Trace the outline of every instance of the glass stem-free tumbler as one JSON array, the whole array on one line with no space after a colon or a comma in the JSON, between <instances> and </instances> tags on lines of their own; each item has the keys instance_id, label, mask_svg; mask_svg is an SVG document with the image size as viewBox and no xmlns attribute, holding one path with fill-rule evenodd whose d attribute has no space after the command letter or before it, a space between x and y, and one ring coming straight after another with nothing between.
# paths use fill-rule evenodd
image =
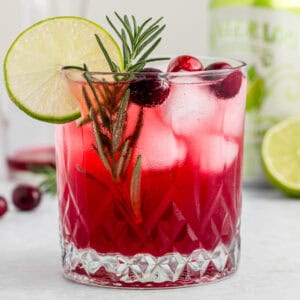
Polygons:
<instances>
[{"instance_id":1,"label":"glass stem-free tumbler","mask_svg":"<svg viewBox=\"0 0 300 300\"><path fill-rule=\"evenodd\" d=\"M56 126L56 145L61 244L64 275L69 279L86 284L117 287L152 288L173 287L206 283L229 276L237 270L240 252L241 173L243 149L244 118L246 87L245 64L239 61L227 60L233 67L229 69L193 72L163 73L86 73L76 70L64 70L71 91L81 105L82 117L80 121ZM211 63L221 59L203 58L202 62ZM145 87L142 93L135 88L140 85ZM147 100L153 98L150 105Z\"/></svg>"}]
</instances>

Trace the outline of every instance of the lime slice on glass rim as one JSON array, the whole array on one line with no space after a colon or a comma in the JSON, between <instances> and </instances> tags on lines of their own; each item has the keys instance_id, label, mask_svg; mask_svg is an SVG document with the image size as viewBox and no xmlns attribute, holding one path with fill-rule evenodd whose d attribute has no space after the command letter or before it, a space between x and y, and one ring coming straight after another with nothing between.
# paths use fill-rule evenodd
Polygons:
<instances>
[{"instance_id":1,"label":"lime slice on glass rim","mask_svg":"<svg viewBox=\"0 0 300 300\"><path fill-rule=\"evenodd\" d=\"M300 195L300 117L291 117L280 122L267 131L264 137L262 145L262 159L264 168L268 177L273 185L285 193L290 196L299 197Z\"/></svg>"},{"instance_id":2,"label":"lime slice on glass rim","mask_svg":"<svg viewBox=\"0 0 300 300\"><path fill-rule=\"evenodd\" d=\"M9 96L16 105L26 113L32 117L40 120L52 123L64 123L77 119L80 115L79 105L77 101L70 93L64 76L61 71L63 66L78 66L82 67L85 63L90 71L110 71L109 67L103 54L96 41L95 34L99 36L114 62L118 65L122 66L122 59L121 52L117 44L107 31L97 24L84 18L67 16L69 17L58 17L46 19L34 24L19 35L10 47L6 55L4 63L4 73L6 86Z\"/></svg>"}]
</instances>

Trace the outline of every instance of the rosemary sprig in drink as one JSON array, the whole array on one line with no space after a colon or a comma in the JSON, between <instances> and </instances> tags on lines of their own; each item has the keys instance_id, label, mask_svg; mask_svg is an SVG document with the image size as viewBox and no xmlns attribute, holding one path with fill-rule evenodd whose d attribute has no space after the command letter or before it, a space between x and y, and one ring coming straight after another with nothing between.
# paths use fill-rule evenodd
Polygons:
<instances>
[{"instance_id":1,"label":"rosemary sprig in drink","mask_svg":"<svg viewBox=\"0 0 300 300\"><path fill-rule=\"evenodd\" d=\"M85 64L83 68L75 67L85 71L83 75L91 92L88 92L87 87L82 86L82 94L89 114L85 119L81 121L80 125L84 124L89 120L92 124L95 140L94 148L102 162L104 166L110 173L116 185L123 182L130 175L130 190L131 206L136 223L142 222L141 206L141 196L140 194L142 155L138 154L131 173L129 175L129 167L136 143L139 137L143 124L143 107L140 108L134 128L132 132L125 136L127 121L127 110L129 105L130 95L130 80L135 78L133 73L142 70L147 63L157 61L166 60L169 58L161 57L149 58L162 39L159 36L166 26L160 24L162 17L153 22L151 17L139 25L133 15L130 19L126 15L122 17L116 13L114 14L119 22L120 29L107 17L108 22L120 40L123 59L123 66L118 66L112 59L100 37L96 33L95 38L104 56L111 71L115 73L121 73L113 75L113 81L101 80L94 80ZM68 65L65 69L74 67Z\"/></svg>"}]
</instances>

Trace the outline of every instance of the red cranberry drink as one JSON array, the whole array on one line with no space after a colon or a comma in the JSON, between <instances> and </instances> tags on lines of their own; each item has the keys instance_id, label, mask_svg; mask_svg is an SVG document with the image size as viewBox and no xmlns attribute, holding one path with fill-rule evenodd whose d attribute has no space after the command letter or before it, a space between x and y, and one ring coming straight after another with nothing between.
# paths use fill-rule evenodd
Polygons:
<instances>
[{"instance_id":1,"label":"red cranberry drink","mask_svg":"<svg viewBox=\"0 0 300 300\"><path fill-rule=\"evenodd\" d=\"M60 18L43 21L37 27L46 26L47 34L46 42L52 41L51 47L60 41L62 37L56 38L57 32L68 32L63 37L69 37L74 27L77 34L72 38L63 41L68 47L61 46L60 52L76 56L77 61L64 59L53 83L53 95L44 99L45 104L41 104L45 89L44 85L36 106L24 98L18 99L18 84L13 82L14 76L8 74L6 79L14 88L12 95L14 102L23 101L20 107L34 117L51 122L65 124L56 126L56 159L63 269L66 277L77 282L101 286L152 288L173 287L205 283L220 279L234 273L238 266L240 246L241 174L246 83L245 65L239 61L224 59L197 58L189 55L183 55L170 59L149 56L160 41L159 34L165 27L160 25L161 19L154 21L149 20L139 25L134 17L115 15L123 28L119 30L108 17L109 23L122 43L122 53L107 32L84 19ZM97 33L84 43L89 46L96 39L96 54L102 53L100 62L80 42L81 48L76 43L80 30L84 32L83 38L97 28ZM166 65L160 64L160 69L147 64L168 59ZM39 77L34 80L34 92L39 91ZM6 68L14 64L7 59ZM33 33L33 28L22 35ZM28 47L28 36L23 46ZM30 67L26 64L23 68L24 72ZM52 52L47 56L43 56L46 62ZM53 76L47 80L47 87ZM22 41L22 36L16 42Z\"/></svg>"},{"instance_id":2,"label":"red cranberry drink","mask_svg":"<svg viewBox=\"0 0 300 300\"><path fill-rule=\"evenodd\" d=\"M90 123L79 127L73 122L57 128L57 160L60 207L62 214L62 235L66 254L65 267L70 277L80 276L96 284L137 287L156 287L173 286L206 282L229 275L236 270L239 253L240 190L241 170L246 79L239 68L228 67L222 71L197 71L181 73L161 73L150 70L136 74L133 82L121 82L124 86L128 85L130 90L126 128L121 144L125 144L134 135L138 118L142 115L142 125L136 142L132 148L132 156L128 163L127 173L116 179L99 158L98 153L92 149L95 142L93 129ZM117 83L109 83L105 74L93 74L93 84L96 91L112 90ZM139 187L138 196L132 197L133 174L138 156L140 158ZM83 82L71 81L72 90L80 99ZM122 157L122 150L117 152L117 157Z\"/></svg>"}]
</instances>

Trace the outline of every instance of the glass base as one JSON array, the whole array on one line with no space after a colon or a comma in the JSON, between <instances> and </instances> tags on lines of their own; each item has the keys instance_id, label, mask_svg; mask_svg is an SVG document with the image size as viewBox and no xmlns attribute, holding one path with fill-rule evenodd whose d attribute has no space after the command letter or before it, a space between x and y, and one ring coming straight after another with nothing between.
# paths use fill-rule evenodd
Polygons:
<instances>
[{"instance_id":1,"label":"glass base","mask_svg":"<svg viewBox=\"0 0 300 300\"><path fill-rule=\"evenodd\" d=\"M169 253L159 257L155 257L149 254L137 254L130 257L119 254L108 254L98 253L92 249L78 249L71 243L63 242L63 265L65 278L84 284L107 287L138 288L152 288L179 287L203 284L222 279L234 273L237 269L239 261L240 251L240 239L237 235L228 246L221 243L213 250L208 251L203 249L194 250L190 255L183 255L177 252Z\"/></svg>"}]
</instances>

